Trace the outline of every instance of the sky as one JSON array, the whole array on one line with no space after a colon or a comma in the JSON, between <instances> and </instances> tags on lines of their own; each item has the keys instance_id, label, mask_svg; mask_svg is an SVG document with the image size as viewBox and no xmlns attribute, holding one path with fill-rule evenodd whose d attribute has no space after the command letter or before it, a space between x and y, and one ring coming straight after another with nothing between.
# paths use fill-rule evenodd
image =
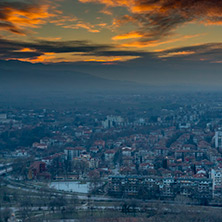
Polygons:
<instances>
[{"instance_id":1,"label":"sky","mask_svg":"<svg viewBox=\"0 0 222 222\"><path fill-rule=\"evenodd\" d=\"M29 63L57 64L63 64L63 66L76 68L100 76L109 78L142 82L166 82L170 79L177 79L175 83L189 79L188 84L193 79L197 82L204 77L206 85L211 76L212 72L216 73L215 78L220 78L222 59L222 0L216 0L90 0L0 0L0 60L12 61L16 60ZM141 75L135 75L135 70L140 70Z\"/></svg>"}]
</instances>

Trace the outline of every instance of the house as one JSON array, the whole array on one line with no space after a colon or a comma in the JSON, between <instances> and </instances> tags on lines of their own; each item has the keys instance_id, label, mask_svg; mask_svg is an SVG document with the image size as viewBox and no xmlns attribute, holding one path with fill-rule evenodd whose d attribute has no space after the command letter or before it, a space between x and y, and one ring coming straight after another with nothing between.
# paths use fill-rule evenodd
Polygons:
<instances>
[{"instance_id":1,"label":"house","mask_svg":"<svg viewBox=\"0 0 222 222\"><path fill-rule=\"evenodd\" d=\"M105 141L103 140L96 140L94 143L94 147L98 148L99 149L103 149L105 146Z\"/></svg>"},{"instance_id":2,"label":"house","mask_svg":"<svg viewBox=\"0 0 222 222\"><path fill-rule=\"evenodd\" d=\"M28 178L31 179L38 179L42 178L46 179L50 179L51 175L47 172L46 167L46 163L45 163L41 161L36 161L29 167Z\"/></svg>"},{"instance_id":3,"label":"house","mask_svg":"<svg viewBox=\"0 0 222 222\"><path fill-rule=\"evenodd\" d=\"M48 145L47 144L43 144L36 142L34 143L33 143L32 147L40 150L44 150L48 148Z\"/></svg>"},{"instance_id":4,"label":"house","mask_svg":"<svg viewBox=\"0 0 222 222\"><path fill-rule=\"evenodd\" d=\"M139 169L142 170L154 169L154 164L150 163L142 163L139 165Z\"/></svg>"},{"instance_id":5,"label":"house","mask_svg":"<svg viewBox=\"0 0 222 222\"><path fill-rule=\"evenodd\" d=\"M167 155L169 151L168 150L166 147L157 147L155 150L156 155L160 156L164 155L163 156Z\"/></svg>"},{"instance_id":6,"label":"house","mask_svg":"<svg viewBox=\"0 0 222 222\"><path fill-rule=\"evenodd\" d=\"M91 147L90 149L90 153L95 154L97 154L99 151L100 150L96 147Z\"/></svg>"},{"instance_id":7,"label":"house","mask_svg":"<svg viewBox=\"0 0 222 222\"><path fill-rule=\"evenodd\" d=\"M122 155L125 156L131 156L132 154L133 149L130 147L123 147L122 150Z\"/></svg>"},{"instance_id":8,"label":"house","mask_svg":"<svg viewBox=\"0 0 222 222\"><path fill-rule=\"evenodd\" d=\"M105 153L105 160L108 161L112 161L116 152L115 150L111 149L110 150L106 150Z\"/></svg>"}]
</instances>

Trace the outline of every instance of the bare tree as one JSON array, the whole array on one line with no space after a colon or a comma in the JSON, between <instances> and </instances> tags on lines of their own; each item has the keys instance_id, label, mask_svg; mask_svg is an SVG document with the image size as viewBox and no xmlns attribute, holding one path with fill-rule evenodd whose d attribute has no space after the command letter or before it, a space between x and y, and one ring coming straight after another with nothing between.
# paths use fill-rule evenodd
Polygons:
<instances>
[{"instance_id":1,"label":"bare tree","mask_svg":"<svg viewBox=\"0 0 222 222\"><path fill-rule=\"evenodd\" d=\"M8 208L4 208L6 209L0 210L0 217L1 221L8 222L11 216L12 212L13 211Z\"/></svg>"}]
</instances>

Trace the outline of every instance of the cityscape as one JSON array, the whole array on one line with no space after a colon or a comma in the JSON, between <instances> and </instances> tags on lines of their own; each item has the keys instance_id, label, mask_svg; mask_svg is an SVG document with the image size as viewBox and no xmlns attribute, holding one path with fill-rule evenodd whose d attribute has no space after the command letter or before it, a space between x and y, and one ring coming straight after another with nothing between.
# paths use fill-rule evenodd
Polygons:
<instances>
[{"instance_id":1,"label":"cityscape","mask_svg":"<svg viewBox=\"0 0 222 222\"><path fill-rule=\"evenodd\" d=\"M0 0L0 222L222 222L222 217L222 32L222 0Z\"/></svg>"},{"instance_id":2,"label":"cityscape","mask_svg":"<svg viewBox=\"0 0 222 222\"><path fill-rule=\"evenodd\" d=\"M90 211L91 218L100 208L121 212L125 215L132 214L141 214L143 209L146 214L146 204L162 204L166 204L172 207L176 204L187 206L211 207L220 209L222 198L222 104L221 97L216 93L200 93L195 96L189 93L177 95L173 93L163 94L155 93L151 95L142 94L119 96L101 96L89 101L93 104L93 109L82 104L77 98L73 107L62 107L56 108L49 104L47 108L38 107L30 109L29 104L23 107L12 107L2 108L0 116L1 140L1 157L1 205L9 210L13 207L15 218L31 221L39 214L39 217L46 220L51 214L41 201L30 198L30 192L43 193L54 213L59 209L73 216L68 209L69 204L64 200L53 200L72 196L75 201L75 213L81 210ZM22 211L32 208L41 208L41 213L26 214ZM19 205L16 200L21 192L31 199L21 201ZM118 106L120 100L122 105Z\"/></svg>"}]
</instances>

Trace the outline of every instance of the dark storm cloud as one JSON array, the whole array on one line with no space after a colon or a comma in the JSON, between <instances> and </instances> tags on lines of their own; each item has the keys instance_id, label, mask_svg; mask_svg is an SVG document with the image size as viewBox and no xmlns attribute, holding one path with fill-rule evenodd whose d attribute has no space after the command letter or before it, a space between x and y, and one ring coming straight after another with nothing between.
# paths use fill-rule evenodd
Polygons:
<instances>
[{"instance_id":1,"label":"dark storm cloud","mask_svg":"<svg viewBox=\"0 0 222 222\"><path fill-rule=\"evenodd\" d=\"M0 38L0 59L21 58L27 58L31 59L46 53L83 53L82 55L108 56L141 56L147 54L147 53L136 51L129 51L115 50L114 46L104 45L98 45L91 43L87 41L45 41L25 42L9 40Z\"/></svg>"},{"instance_id":2,"label":"dark storm cloud","mask_svg":"<svg viewBox=\"0 0 222 222\"><path fill-rule=\"evenodd\" d=\"M196 61L196 60L203 61L213 62L222 61L222 43L207 43L209 44L204 44L193 46L177 48L160 52L159 55L161 57L180 57L191 60Z\"/></svg>"},{"instance_id":3,"label":"dark storm cloud","mask_svg":"<svg viewBox=\"0 0 222 222\"><path fill-rule=\"evenodd\" d=\"M0 30L3 30L11 32L15 34L18 34L23 35L24 34L23 31L17 28L13 25L9 23L0 23Z\"/></svg>"},{"instance_id":4,"label":"dark storm cloud","mask_svg":"<svg viewBox=\"0 0 222 222\"><path fill-rule=\"evenodd\" d=\"M144 36L140 38L143 41L150 41L163 38L171 34L177 27L190 22L209 24L222 24L222 0L130 0L126 1L118 0L79 0L84 3L89 2L95 2L99 3L104 4L108 7L115 7L119 6L126 7L131 14L132 15L126 15L119 19L114 19L114 25L118 26L124 24L128 22L136 23L140 27L138 31Z\"/></svg>"},{"instance_id":5,"label":"dark storm cloud","mask_svg":"<svg viewBox=\"0 0 222 222\"><path fill-rule=\"evenodd\" d=\"M46 53L56 53L54 54L63 53L82 53L81 56L106 56L110 57L115 56L134 56L139 57L134 61L138 61L143 58L148 60L146 62L152 61L152 59L159 60L163 58L179 57L181 59L197 60L212 61L222 61L222 43L212 43L192 46L186 47L177 48L169 50L164 50L160 52L153 53L149 52L137 51L131 51L117 50L115 46L94 44L90 42L86 41L43 41L25 42L3 39L5 38L0 38L0 59L11 59L22 58L33 59Z\"/></svg>"},{"instance_id":6,"label":"dark storm cloud","mask_svg":"<svg viewBox=\"0 0 222 222\"><path fill-rule=\"evenodd\" d=\"M105 45L95 45L86 41L39 41L35 43L30 43L27 45L27 43L24 43L24 44L30 47L38 50L42 52L47 52L62 53L77 52L81 52L85 53L97 51L102 50L106 50L112 47Z\"/></svg>"},{"instance_id":7,"label":"dark storm cloud","mask_svg":"<svg viewBox=\"0 0 222 222\"><path fill-rule=\"evenodd\" d=\"M157 38L161 38L167 35L171 34L172 31L180 25L190 22L201 22L207 24L215 23L216 24L220 24L222 21L222 0L154 0L142 0L140 1L136 1L136 6L132 10L134 13L133 18L139 23L140 23L144 32L144 37L152 39L152 37Z\"/></svg>"}]
</instances>

